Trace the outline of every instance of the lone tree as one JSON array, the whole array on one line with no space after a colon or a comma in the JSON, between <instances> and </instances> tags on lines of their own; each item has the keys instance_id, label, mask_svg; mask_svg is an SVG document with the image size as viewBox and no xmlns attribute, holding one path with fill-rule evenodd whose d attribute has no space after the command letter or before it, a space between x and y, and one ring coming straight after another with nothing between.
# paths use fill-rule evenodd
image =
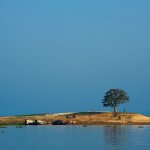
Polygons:
<instances>
[{"instance_id":1,"label":"lone tree","mask_svg":"<svg viewBox=\"0 0 150 150\"><path fill-rule=\"evenodd\" d=\"M121 103L125 103L129 101L129 97L128 97L126 92L124 90L120 89L111 89L107 92L106 92L104 97L102 101L104 107L112 107L114 108L114 112L115 116L117 112L117 106L121 104Z\"/></svg>"}]
</instances>

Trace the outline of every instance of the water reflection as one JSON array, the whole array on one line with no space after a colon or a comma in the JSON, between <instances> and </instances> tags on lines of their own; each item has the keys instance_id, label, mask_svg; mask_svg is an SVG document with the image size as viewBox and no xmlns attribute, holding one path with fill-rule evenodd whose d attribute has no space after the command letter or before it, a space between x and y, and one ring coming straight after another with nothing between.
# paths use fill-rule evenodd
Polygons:
<instances>
[{"instance_id":1,"label":"water reflection","mask_svg":"<svg viewBox=\"0 0 150 150\"><path fill-rule=\"evenodd\" d=\"M110 150L110 148L113 149L113 148L116 149L118 147L123 147L123 146L126 142L126 127L124 126L119 126L113 125L115 126L105 126L104 129L104 141L105 145L104 143L105 147L106 145L105 150Z\"/></svg>"},{"instance_id":2,"label":"water reflection","mask_svg":"<svg viewBox=\"0 0 150 150\"><path fill-rule=\"evenodd\" d=\"M11 150L9 149L18 150L43 150L41 149L48 150L55 150L59 149L64 150L150 150L150 143L149 145L150 138L150 126L144 126L143 128L139 128L139 126L89 126L85 127L81 126L27 126L23 128L9 127L5 129L0 128L0 150Z\"/></svg>"}]
</instances>

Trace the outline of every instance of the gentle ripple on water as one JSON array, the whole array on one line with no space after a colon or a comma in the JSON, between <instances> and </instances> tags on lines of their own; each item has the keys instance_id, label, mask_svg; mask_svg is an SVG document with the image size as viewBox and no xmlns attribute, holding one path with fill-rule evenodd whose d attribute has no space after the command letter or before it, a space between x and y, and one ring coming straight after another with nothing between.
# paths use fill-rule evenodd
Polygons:
<instances>
[{"instance_id":1,"label":"gentle ripple on water","mask_svg":"<svg viewBox=\"0 0 150 150\"><path fill-rule=\"evenodd\" d=\"M141 127L137 126L89 126L85 127L81 126L26 126L23 128L10 127L6 128L0 128L0 150L11 150L9 149L16 150L55 150L59 149L64 150L128 150L150 150L150 126L145 126Z\"/></svg>"}]
</instances>

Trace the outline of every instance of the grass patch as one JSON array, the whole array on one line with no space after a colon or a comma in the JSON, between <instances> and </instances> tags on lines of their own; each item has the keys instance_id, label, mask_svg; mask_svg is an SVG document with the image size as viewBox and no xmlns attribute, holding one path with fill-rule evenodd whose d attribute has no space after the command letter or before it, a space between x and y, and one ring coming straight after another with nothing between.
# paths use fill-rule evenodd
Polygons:
<instances>
[{"instance_id":1,"label":"grass patch","mask_svg":"<svg viewBox=\"0 0 150 150\"><path fill-rule=\"evenodd\" d=\"M100 114L105 113L103 112L78 112L76 113L72 113L75 115L87 115Z\"/></svg>"},{"instance_id":2,"label":"grass patch","mask_svg":"<svg viewBox=\"0 0 150 150\"><path fill-rule=\"evenodd\" d=\"M21 115L17 115L14 117L19 117L32 116L43 116L48 114L49 113L46 113L42 114L29 114Z\"/></svg>"}]
</instances>

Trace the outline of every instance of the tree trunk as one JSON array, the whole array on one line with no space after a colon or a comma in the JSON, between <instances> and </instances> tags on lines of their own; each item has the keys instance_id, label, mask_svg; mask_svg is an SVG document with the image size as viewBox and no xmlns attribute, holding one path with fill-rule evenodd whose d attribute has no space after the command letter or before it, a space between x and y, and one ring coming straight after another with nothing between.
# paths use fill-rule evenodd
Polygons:
<instances>
[{"instance_id":1,"label":"tree trunk","mask_svg":"<svg viewBox=\"0 0 150 150\"><path fill-rule=\"evenodd\" d=\"M114 107L114 111L115 117L117 113L117 109L115 105Z\"/></svg>"}]
</instances>

